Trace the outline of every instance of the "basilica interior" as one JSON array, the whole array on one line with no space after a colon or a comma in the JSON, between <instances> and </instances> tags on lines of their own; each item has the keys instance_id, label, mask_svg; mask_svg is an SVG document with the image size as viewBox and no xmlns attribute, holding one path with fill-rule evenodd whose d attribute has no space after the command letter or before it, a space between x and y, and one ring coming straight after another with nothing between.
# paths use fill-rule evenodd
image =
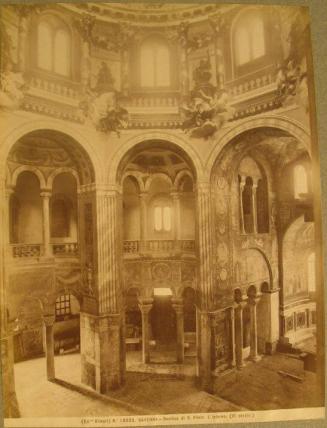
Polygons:
<instances>
[{"instance_id":1,"label":"basilica interior","mask_svg":"<svg viewBox=\"0 0 327 428\"><path fill-rule=\"evenodd\" d=\"M45 379L56 380L56 359L75 352L81 384L103 395L122 388L130 370L155 370L159 363L183 368L201 390L217 395L248 364L260 365L265 357L283 353L302 361L306 370L319 374L319 354L323 353L321 315L322 290L319 197L319 174L311 114L312 73L308 15L302 8L227 4L60 3L43 5L20 4L1 6L0 150L1 268L1 329L4 407L6 417L19 416L14 373L16 364L42 357Z\"/></svg>"}]
</instances>

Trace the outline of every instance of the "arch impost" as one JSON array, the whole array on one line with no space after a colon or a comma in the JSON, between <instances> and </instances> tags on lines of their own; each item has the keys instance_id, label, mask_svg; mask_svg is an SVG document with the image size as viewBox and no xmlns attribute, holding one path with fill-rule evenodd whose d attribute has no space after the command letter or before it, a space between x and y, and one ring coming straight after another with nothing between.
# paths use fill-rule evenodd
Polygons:
<instances>
[{"instance_id":1,"label":"arch impost","mask_svg":"<svg viewBox=\"0 0 327 428\"><path fill-rule=\"evenodd\" d=\"M79 186L78 191L79 194L87 193L91 192L95 192L99 194L108 195L112 194L113 195L117 194L122 194L122 186L117 184L115 185L100 184L94 183L90 183L92 184L87 184Z\"/></svg>"}]
</instances>

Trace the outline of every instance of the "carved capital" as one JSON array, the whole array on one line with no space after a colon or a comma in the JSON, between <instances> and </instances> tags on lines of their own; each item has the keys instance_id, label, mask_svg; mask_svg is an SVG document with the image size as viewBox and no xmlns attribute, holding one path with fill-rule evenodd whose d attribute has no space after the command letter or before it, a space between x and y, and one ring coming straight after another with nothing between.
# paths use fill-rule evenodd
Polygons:
<instances>
[{"instance_id":1,"label":"carved capital","mask_svg":"<svg viewBox=\"0 0 327 428\"><path fill-rule=\"evenodd\" d=\"M55 319L55 315L44 315L43 318L44 325L47 327L50 327L54 325Z\"/></svg>"}]
</instances>

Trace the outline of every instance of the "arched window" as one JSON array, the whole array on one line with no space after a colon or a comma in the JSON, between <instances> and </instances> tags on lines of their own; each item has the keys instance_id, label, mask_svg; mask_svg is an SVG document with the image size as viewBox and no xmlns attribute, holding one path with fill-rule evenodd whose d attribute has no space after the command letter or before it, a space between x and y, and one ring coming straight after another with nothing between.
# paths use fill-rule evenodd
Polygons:
<instances>
[{"instance_id":1,"label":"arched window","mask_svg":"<svg viewBox=\"0 0 327 428\"><path fill-rule=\"evenodd\" d=\"M45 70L51 71L53 66L52 59L52 30L50 26L47 22L40 22L38 26L38 35L37 62L39 67Z\"/></svg>"},{"instance_id":2,"label":"arched window","mask_svg":"<svg viewBox=\"0 0 327 428\"><path fill-rule=\"evenodd\" d=\"M264 56L266 52L264 24L262 17L259 13L250 10L249 12L242 14L238 20L234 32L234 50L235 62L237 66L241 66Z\"/></svg>"},{"instance_id":3,"label":"arched window","mask_svg":"<svg viewBox=\"0 0 327 428\"><path fill-rule=\"evenodd\" d=\"M251 177L246 177L244 188L242 194L243 219L244 223L244 229L245 233L253 233L254 231L253 203L252 197L253 191L253 181Z\"/></svg>"},{"instance_id":4,"label":"arched window","mask_svg":"<svg viewBox=\"0 0 327 428\"><path fill-rule=\"evenodd\" d=\"M142 87L147 87L151 88L158 87L170 87L170 54L168 46L163 42L159 40L147 40L142 44L140 54L140 82Z\"/></svg>"},{"instance_id":5,"label":"arched window","mask_svg":"<svg viewBox=\"0 0 327 428\"><path fill-rule=\"evenodd\" d=\"M256 193L256 197L257 219L257 229L258 233L269 233L269 221L268 198L268 192L266 180L260 178L258 181Z\"/></svg>"},{"instance_id":6,"label":"arched window","mask_svg":"<svg viewBox=\"0 0 327 428\"><path fill-rule=\"evenodd\" d=\"M37 66L41 69L59 74L65 76L69 76L70 72L71 54L71 37L67 29L63 27L63 23L54 17L49 17L48 19L44 19L38 24L37 35Z\"/></svg>"},{"instance_id":7,"label":"arched window","mask_svg":"<svg viewBox=\"0 0 327 428\"><path fill-rule=\"evenodd\" d=\"M307 260L307 266L308 278L307 276L308 284L308 291L311 292L315 292L316 288L316 284L315 265L315 254L313 251L309 256Z\"/></svg>"},{"instance_id":8,"label":"arched window","mask_svg":"<svg viewBox=\"0 0 327 428\"><path fill-rule=\"evenodd\" d=\"M294 169L294 196L297 200L298 199L300 198L302 194L307 194L308 192L308 183L307 174L306 170L303 165L296 165Z\"/></svg>"},{"instance_id":9,"label":"arched window","mask_svg":"<svg viewBox=\"0 0 327 428\"><path fill-rule=\"evenodd\" d=\"M154 226L156 231L167 231L165 232L171 231L171 208L170 206L157 205L154 209Z\"/></svg>"},{"instance_id":10,"label":"arched window","mask_svg":"<svg viewBox=\"0 0 327 428\"><path fill-rule=\"evenodd\" d=\"M66 30L60 29L55 33L54 44L54 71L59 74L67 76L70 71L70 37Z\"/></svg>"},{"instance_id":11,"label":"arched window","mask_svg":"<svg viewBox=\"0 0 327 428\"><path fill-rule=\"evenodd\" d=\"M64 237L69 237L70 217L71 213L70 212L70 207L65 199L57 199L52 202L51 207L51 236L55 238Z\"/></svg>"}]
</instances>

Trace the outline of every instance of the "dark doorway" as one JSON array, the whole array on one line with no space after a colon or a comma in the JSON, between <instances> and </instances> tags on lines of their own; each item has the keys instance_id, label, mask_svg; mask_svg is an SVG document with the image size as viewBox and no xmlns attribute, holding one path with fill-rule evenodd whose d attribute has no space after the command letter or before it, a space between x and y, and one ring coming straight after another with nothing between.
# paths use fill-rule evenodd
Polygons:
<instances>
[{"instance_id":1,"label":"dark doorway","mask_svg":"<svg viewBox=\"0 0 327 428\"><path fill-rule=\"evenodd\" d=\"M176 343L176 314L172 306L171 300L171 296L155 296L154 299L153 307L150 313L152 330L152 337L158 345L168 345Z\"/></svg>"}]
</instances>

